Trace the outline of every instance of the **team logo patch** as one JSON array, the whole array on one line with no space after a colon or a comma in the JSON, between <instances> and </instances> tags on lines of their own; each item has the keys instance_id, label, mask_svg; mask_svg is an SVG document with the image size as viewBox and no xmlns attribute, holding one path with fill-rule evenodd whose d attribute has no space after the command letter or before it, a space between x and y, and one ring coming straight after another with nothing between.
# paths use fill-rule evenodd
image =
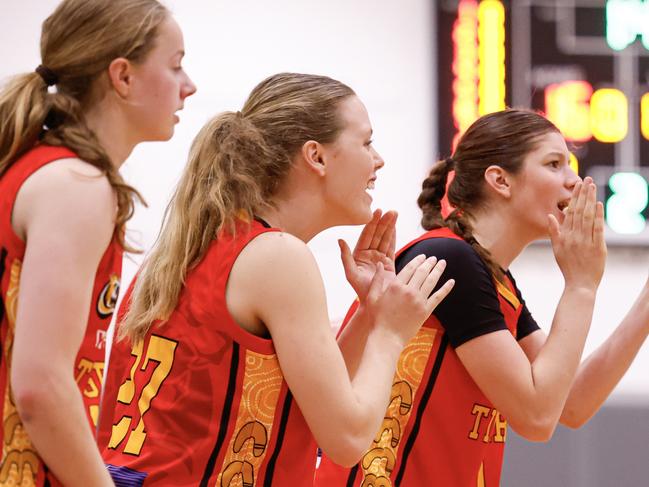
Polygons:
<instances>
[{"instance_id":1,"label":"team logo patch","mask_svg":"<svg viewBox=\"0 0 649 487\"><path fill-rule=\"evenodd\" d=\"M111 275L109 281L104 286L98 297L96 309L98 314L101 318L105 318L109 317L113 314L119 293L120 285L120 279L116 274Z\"/></svg>"}]
</instances>

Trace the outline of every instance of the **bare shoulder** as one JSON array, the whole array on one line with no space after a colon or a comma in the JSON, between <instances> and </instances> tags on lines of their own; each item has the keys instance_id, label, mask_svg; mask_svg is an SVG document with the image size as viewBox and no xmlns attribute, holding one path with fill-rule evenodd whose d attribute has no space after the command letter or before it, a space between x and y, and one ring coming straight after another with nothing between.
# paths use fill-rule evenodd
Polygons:
<instances>
[{"instance_id":1,"label":"bare shoulder","mask_svg":"<svg viewBox=\"0 0 649 487\"><path fill-rule=\"evenodd\" d=\"M31 190L37 190L46 192L60 190L62 185L72 190L81 189L92 188L92 191L99 191L98 197L104 195L108 196L112 194L112 189L105 174L98 168L84 161L77 158L67 158L54 161L44 166L32 174L24 183L22 188L27 192Z\"/></svg>"},{"instance_id":2,"label":"bare shoulder","mask_svg":"<svg viewBox=\"0 0 649 487\"><path fill-rule=\"evenodd\" d=\"M229 277L226 298L230 312L239 324L250 331L259 330L261 322L272 334L277 332L276 324L288 323L292 321L284 319L298 303L302 303L300 311L292 314L302 315L308 312L304 308L307 304L316 308L326 309L324 286L315 259L307 245L301 240L290 234L282 232L265 232L252 239L237 257ZM325 315L320 321L327 322Z\"/></svg>"},{"instance_id":3,"label":"bare shoulder","mask_svg":"<svg viewBox=\"0 0 649 487\"><path fill-rule=\"evenodd\" d=\"M48 220L59 225L74 225L78 222L83 229L90 222L94 222L94 226L112 226L114 222L117 202L115 193L106 176L97 168L79 159L62 159L47 164L30 176L23 184L18 192L12 213L12 224L18 235L24 238L29 227L38 222Z\"/></svg>"},{"instance_id":4,"label":"bare shoulder","mask_svg":"<svg viewBox=\"0 0 649 487\"><path fill-rule=\"evenodd\" d=\"M306 243L289 233L278 231L269 231L261 234L254 238L244 249L240 256L245 259L250 259L258 264L262 263L266 263L271 267L281 264L286 265L293 261L298 263L303 263L312 261L315 263L314 257Z\"/></svg>"},{"instance_id":5,"label":"bare shoulder","mask_svg":"<svg viewBox=\"0 0 649 487\"><path fill-rule=\"evenodd\" d=\"M32 226L54 226L71 231L87 232L91 230L112 233L116 211L116 195L106 176L97 168L81 160L71 158L58 160L44 166L29 177L21 187L16 198L12 215L12 223L18 235L24 238Z\"/></svg>"},{"instance_id":6,"label":"bare shoulder","mask_svg":"<svg viewBox=\"0 0 649 487\"><path fill-rule=\"evenodd\" d=\"M314 257L308 246L300 239L288 233L282 232L266 232L256 237L243 249L236 262L235 266L257 284L264 282L286 283L292 283L316 280L321 280L318 267ZM256 285L252 281L250 285Z\"/></svg>"}]
</instances>

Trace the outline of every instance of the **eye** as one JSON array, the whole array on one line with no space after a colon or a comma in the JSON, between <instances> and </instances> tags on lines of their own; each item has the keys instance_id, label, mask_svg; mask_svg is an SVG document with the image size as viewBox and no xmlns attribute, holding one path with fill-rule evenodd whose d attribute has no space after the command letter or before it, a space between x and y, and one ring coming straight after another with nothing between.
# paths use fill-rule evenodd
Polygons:
<instances>
[{"instance_id":1,"label":"eye","mask_svg":"<svg viewBox=\"0 0 649 487\"><path fill-rule=\"evenodd\" d=\"M554 161L550 161L549 164L550 166L556 169L560 167L561 164L560 161L556 160L552 160Z\"/></svg>"},{"instance_id":2,"label":"eye","mask_svg":"<svg viewBox=\"0 0 649 487\"><path fill-rule=\"evenodd\" d=\"M373 140L372 139L368 139L370 140L366 141L364 145L367 147L371 146L373 144Z\"/></svg>"}]
</instances>

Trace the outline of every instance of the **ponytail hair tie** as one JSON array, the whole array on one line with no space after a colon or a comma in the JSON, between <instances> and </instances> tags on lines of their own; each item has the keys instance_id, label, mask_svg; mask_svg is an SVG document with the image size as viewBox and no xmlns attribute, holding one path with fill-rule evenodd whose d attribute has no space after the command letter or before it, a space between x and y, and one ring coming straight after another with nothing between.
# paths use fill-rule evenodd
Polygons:
<instances>
[{"instance_id":1,"label":"ponytail hair tie","mask_svg":"<svg viewBox=\"0 0 649 487\"><path fill-rule=\"evenodd\" d=\"M48 87L56 85L58 82L58 76L50 69L42 64L35 69L36 74L37 72Z\"/></svg>"}]
</instances>

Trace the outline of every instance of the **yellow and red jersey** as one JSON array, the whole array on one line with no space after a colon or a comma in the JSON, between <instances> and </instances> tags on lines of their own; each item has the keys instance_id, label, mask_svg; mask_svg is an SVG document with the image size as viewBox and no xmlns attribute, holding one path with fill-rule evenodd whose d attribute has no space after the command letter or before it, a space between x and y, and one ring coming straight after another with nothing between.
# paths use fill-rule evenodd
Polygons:
<instances>
[{"instance_id":1,"label":"yellow and red jersey","mask_svg":"<svg viewBox=\"0 0 649 487\"><path fill-rule=\"evenodd\" d=\"M312 486L315 466L315 442L300 411L287 388L272 341L247 332L234 321L226 306L226 285L235 260L246 245L261 233L275 230L253 220L250 225L242 224L234 236L222 232L213 242L201 262L189 271L175 310L163 325L154 323L143 341L134 346L127 340L116 342L111 352L102 406L98 439L102 455L116 483L126 486L183 486L195 485L227 487ZM128 306L129 291L124 300L120 313Z\"/></svg>"},{"instance_id":2,"label":"yellow and red jersey","mask_svg":"<svg viewBox=\"0 0 649 487\"><path fill-rule=\"evenodd\" d=\"M316 477L316 487L386 487L390 486L467 487L498 487L507 428L506 420L476 385L456 355L455 348L471 339L494 331L508 329L518 340L538 329L517 290L511 274L507 273L504 282L497 281L470 245L447 229L443 228L427 232L400 251L397 260L398 270L418 254L433 255L448 262L443 279L456 278L456 285L450 295L442 302L413 339L406 346L399 359L393 384L391 400L382 424L373 441L357 465L350 469L340 467L323 455ZM353 313L355 304L348 314L344 326Z\"/></svg>"},{"instance_id":3,"label":"yellow and red jersey","mask_svg":"<svg viewBox=\"0 0 649 487\"><path fill-rule=\"evenodd\" d=\"M27 244L14 231L11 224L12 213L16 196L23 183L35 172L48 163L65 158L77 158L75 154L66 148L38 145L18 159L0 179L0 342L2 349L0 365L0 402L2 409L2 422L0 428L2 439L2 461L0 469L0 485L39 486L57 483L39 457L28 436L19 417L13 400L9 381L18 302L20 293L20 274ZM94 431L97 422L105 356L106 333L115 305L119 289L123 249L115 237L104 252L96 273L86 332L75 361L74 375L83 399L89 423ZM54 308L52 315L58 313Z\"/></svg>"}]
</instances>

